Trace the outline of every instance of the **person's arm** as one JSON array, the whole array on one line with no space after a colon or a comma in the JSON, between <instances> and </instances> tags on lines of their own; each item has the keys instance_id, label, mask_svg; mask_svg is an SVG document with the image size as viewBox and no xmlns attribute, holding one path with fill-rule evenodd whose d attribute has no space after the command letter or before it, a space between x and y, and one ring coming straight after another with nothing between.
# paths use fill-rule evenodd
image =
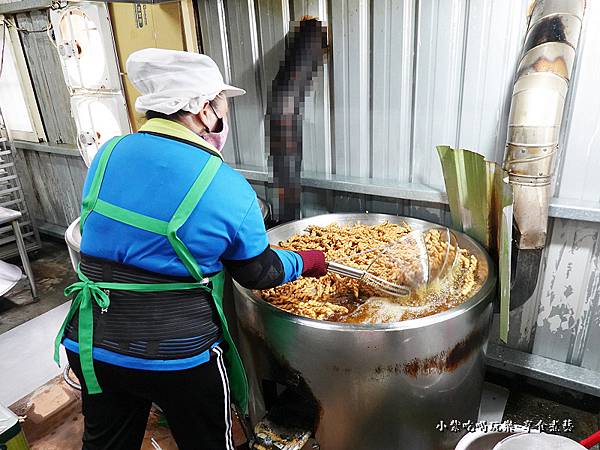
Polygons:
<instances>
[{"instance_id":1,"label":"person's arm","mask_svg":"<svg viewBox=\"0 0 600 450\"><path fill-rule=\"evenodd\" d=\"M267 238L261 211L255 199L249 208L243 221L238 230L236 235L227 251L222 257L223 264L229 271L234 279L243 286L250 289L265 289L277 286L296 279L300 276L323 276L326 272L325 257L321 251L315 250L304 252L296 252L270 248Z\"/></svg>"}]
</instances>

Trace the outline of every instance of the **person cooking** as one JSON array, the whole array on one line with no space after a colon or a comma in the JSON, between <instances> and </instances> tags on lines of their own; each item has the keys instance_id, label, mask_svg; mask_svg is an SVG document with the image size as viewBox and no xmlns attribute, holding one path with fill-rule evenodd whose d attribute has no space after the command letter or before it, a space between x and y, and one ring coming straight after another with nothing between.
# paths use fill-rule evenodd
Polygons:
<instances>
[{"instance_id":1,"label":"person cooking","mask_svg":"<svg viewBox=\"0 0 600 450\"><path fill-rule=\"evenodd\" d=\"M152 403L162 408L179 449L233 449L230 401L234 401L243 411L247 409L247 384L241 360L231 338L222 308L223 272L224 266L241 285L251 289L269 288L306 276L323 276L326 272L325 255L320 251L294 252L270 248L256 194L245 179L222 161L221 151L228 135L227 98L244 94L244 90L225 84L216 63L207 55L151 48L132 53L126 63L127 76L141 93L134 106L149 119L136 133L114 138L102 146L89 168L83 191L81 222L81 261L78 271L79 280L64 291L75 298L55 342L55 359L62 341L70 364L82 386L82 406L84 418L83 449L140 449Z\"/></svg>"}]
</instances>

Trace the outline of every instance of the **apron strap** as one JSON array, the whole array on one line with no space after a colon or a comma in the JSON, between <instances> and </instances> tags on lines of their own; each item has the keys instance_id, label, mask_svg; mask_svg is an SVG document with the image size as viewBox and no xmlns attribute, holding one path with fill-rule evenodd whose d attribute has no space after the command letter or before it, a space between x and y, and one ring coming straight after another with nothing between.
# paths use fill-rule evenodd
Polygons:
<instances>
[{"instance_id":1,"label":"apron strap","mask_svg":"<svg viewBox=\"0 0 600 450\"><path fill-rule=\"evenodd\" d=\"M178 237L177 232L180 227L184 225L202 198L208 187L212 182L222 163L218 157L211 156L205 165L193 184L173 215L167 227L167 237L172 247L192 276L199 281L203 279L203 274L196 260L182 240Z\"/></svg>"},{"instance_id":2,"label":"apron strap","mask_svg":"<svg viewBox=\"0 0 600 450\"><path fill-rule=\"evenodd\" d=\"M110 140L101 154L90 188L82 203L82 210L80 224L80 229L82 233L85 221L96 205L106 169L110 157L115 147L125 136L119 136Z\"/></svg>"},{"instance_id":3,"label":"apron strap","mask_svg":"<svg viewBox=\"0 0 600 450\"><path fill-rule=\"evenodd\" d=\"M202 281L204 277L196 260L182 240L178 237L177 232L186 222L202 198L222 164L221 159L211 155L178 207L169 222L164 221L129 210L99 199L99 194L109 160L112 153L116 146L125 136L121 136L112 139L103 150L88 193L83 201L80 227L83 234L83 225L92 211L112 219L146 231L165 236L188 271L197 281Z\"/></svg>"},{"instance_id":4,"label":"apron strap","mask_svg":"<svg viewBox=\"0 0 600 450\"><path fill-rule=\"evenodd\" d=\"M79 311L79 325L78 329L79 343L79 351L82 371L88 392L93 394L102 392L95 374L93 363L93 301L99 306L102 311L106 311L110 304L109 294L111 290L138 292L159 292L181 290L201 289L211 292L210 288L205 284L197 282L153 283L94 282L84 275L78 267L77 272L80 281L73 283L64 290L65 296L75 296L65 319L54 342L54 360L60 367L59 349L66 328L75 314Z\"/></svg>"},{"instance_id":5,"label":"apron strap","mask_svg":"<svg viewBox=\"0 0 600 450\"><path fill-rule=\"evenodd\" d=\"M169 222L164 221L154 218L129 210L125 209L113 204L106 202L101 199L97 199L96 205L93 210L102 215L112 219L146 231L152 232L160 235L167 236L167 230Z\"/></svg>"}]
</instances>

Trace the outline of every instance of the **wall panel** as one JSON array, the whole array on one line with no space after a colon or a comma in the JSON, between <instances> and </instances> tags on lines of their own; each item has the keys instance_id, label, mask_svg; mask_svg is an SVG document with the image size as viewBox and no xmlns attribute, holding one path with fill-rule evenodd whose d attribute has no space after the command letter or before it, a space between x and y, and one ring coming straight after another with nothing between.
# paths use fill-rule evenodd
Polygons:
<instances>
[{"instance_id":1,"label":"wall panel","mask_svg":"<svg viewBox=\"0 0 600 450\"><path fill-rule=\"evenodd\" d=\"M21 32L20 36L39 108L49 144L76 144L77 133L75 123L70 113L70 103L68 91L65 83L58 55L53 43L45 32L38 32L47 28L49 24L48 12L44 11L34 11L18 14L16 18L18 26L31 32Z\"/></svg>"},{"instance_id":2,"label":"wall panel","mask_svg":"<svg viewBox=\"0 0 600 450\"><path fill-rule=\"evenodd\" d=\"M87 168L78 153L74 150L72 156L17 148L17 168L22 181L27 202L30 207L30 213L40 227L49 226L54 230L64 229L80 215L82 190Z\"/></svg>"},{"instance_id":3,"label":"wall panel","mask_svg":"<svg viewBox=\"0 0 600 450\"><path fill-rule=\"evenodd\" d=\"M292 21L309 14L327 22L329 46L323 70L318 73L312 90L305 100L303 115L303 169L312 179L354 177L353 182L375 185L374 179L411 186L443 190L443 180L435 146L445 144L471 149L499 162L503 157L512 83L527 24L528 0L376 0L269 0L265 1L197 0L203 49L216 60L228 81L246 89L249 95L232 101L232 138L224 149L227 160L240 166L251 165L266 168L264 117L270 84L278 69L284 47L283 39ZM600 370L599 244L600 224L556 219L551 225L538 287L532 299L511 315L510 346L573 364ZM572 84L564 117L560 160L555 193L562 200L584 200L600 206L600 157L600 104L597 100L597 62L600 58L600 29L591 25L600 21L600 4L589 1ZM447 206L406 199L373 197L362 194L307 188L303 190L303 216L332 212L382 212L420 217L444 225L450 222Z\"/></svg>"}]
</instances>

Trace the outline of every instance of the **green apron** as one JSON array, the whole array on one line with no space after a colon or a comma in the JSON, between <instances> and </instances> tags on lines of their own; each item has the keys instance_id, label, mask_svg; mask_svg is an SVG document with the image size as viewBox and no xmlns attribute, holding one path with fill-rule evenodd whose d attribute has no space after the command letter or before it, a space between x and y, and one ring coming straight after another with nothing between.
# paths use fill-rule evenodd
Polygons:
<instances>
[{"instance_id":1,"label":"green apron","mask_svg":"<svg viewBox=\"0 0 600 450\"><path fill-rule=\"evenodd\" d=\"M122 208L98 198L108 161L117 144L124 136L112 139L103 151L88 193L83 201L81 220L81 231L87 218L92 211L115 220L137 228L165 236L196 282L136 284L132 283L94 282L88 279L78 268L77 273L80 281L74 283L65 289L65 296L76 296L55 340L54 359L59 365L59 349L66 327L78 310L79 312L79 351L82 371L88 393L93 394L102 392L95 374L92 351L93 347L93 302L97 303L104 313L110 305L110 291L154 292L196 289L203 289L211 293L221 324L224 339L228 345L225 357L227 363L232 400L243 412L247 414L248 398L248 383L240 356L230 334L223 308L222 302L224 275L223 270L209 279L204 277L197 262L189 250L177 235L177 231L187 220L203 196L222 163L221 159L215 156L211 156L169 221L163 221Z\"/></svg>"}]
</instances>

